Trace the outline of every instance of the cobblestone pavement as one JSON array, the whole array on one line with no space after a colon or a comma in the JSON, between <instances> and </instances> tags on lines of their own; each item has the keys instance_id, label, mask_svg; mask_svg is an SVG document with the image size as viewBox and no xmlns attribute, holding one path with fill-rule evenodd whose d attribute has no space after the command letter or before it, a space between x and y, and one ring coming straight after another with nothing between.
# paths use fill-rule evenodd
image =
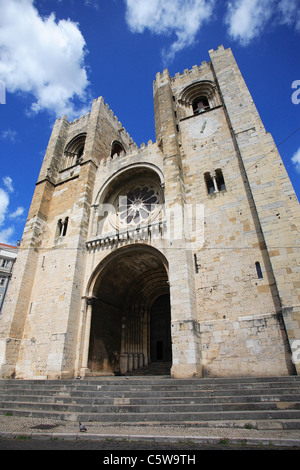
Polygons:
<instances>
[{"instance_id":1,"label":"cobblestone pavement","mask_svg":"<svg viewBox=\"0 0 300 470\"><path fill-rule=\"evenodd\" d=\"M152 456L148 463L155 462L154 454L160 454L172 456L174 463L178 463L181 458L183 464L185 459L183 456L190 456L190 461L194 455L195 459L199 456L199 451L218 450L223 450L227 451L240 450L268 451L273 450L298 450L298 448L281 446L241 445L236 445L225 442L225 440L218 443L194 442L183 442L179 441L176 443L145 441L130 441L109 439L91 440L87 439L73 440L31 439L15 439L0 438L0 450L89 450L101 451L102 462L105 456L110 454L104 451L119 451L113 453L114 456L125 455L123 456L134 455L141 457L141 452L144 451L143 456Z\"/></svg>"},{"instance_id":2,"label":"cobblestone pavement","mask_svg":"<svg viewBox=\"0 0 300 470\"><path fill-rule=\"evenodd\" d=\"M286 430L280 429L280 423L265 422L265 427L275 427L279 429L266 429L262 430L228 427L211 428L211 427L158 425L150 424L138 426L108 425L97 422L84 423L87 429L87 433L80 433L78 422L26 417L21 417L0 415L0 439L5 441L8 447L12 439L15 443L24 441L30 447L30 442L40 441L39 448L47 441L49 446L49 442L61 442L56 446L64 446L63 441L68 441L72 447L76 440L76 449L87 445L87 442L94 442L91 446L112 446L111 448L132 446L136 448L141 445L147 445L156 446L162 444L181 449L183 445L189 446L200 446L203 450L204 446L223 446L226 450L230 446L236 446L244 448L282 449L287 448L300 450L300 430Z\"/></svg>"}]
</instances>

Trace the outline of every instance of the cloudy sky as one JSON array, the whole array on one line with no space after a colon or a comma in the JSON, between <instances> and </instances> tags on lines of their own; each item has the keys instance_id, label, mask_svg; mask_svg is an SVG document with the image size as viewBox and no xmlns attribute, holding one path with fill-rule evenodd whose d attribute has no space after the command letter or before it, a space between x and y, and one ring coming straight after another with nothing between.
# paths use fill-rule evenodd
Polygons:
<instances>
[{"instance_id":1,"label":"cloudy sky","mask_svg":"<svg viewBox=\"0 0 300 470\"><path fill-rule=\"evenodd\" d=\"M0 0L0 242L14 244L21 239L37 178L55 119L65 114L72 120L85 114L90 110L92 100L100 96L107 102L137 144L155 139L152 86L156 73L168 68L171 75L209 60L208 50L215 49L221 44L232 49L267 130L272 133L299 199L300 191L300 0L62 0Z\"/></svg>"}]
</instances>

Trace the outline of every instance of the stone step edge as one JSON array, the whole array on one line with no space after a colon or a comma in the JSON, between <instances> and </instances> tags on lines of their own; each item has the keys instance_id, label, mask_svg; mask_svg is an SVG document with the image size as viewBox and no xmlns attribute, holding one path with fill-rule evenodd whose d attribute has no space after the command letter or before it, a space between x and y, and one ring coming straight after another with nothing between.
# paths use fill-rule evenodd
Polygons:
<instances>
[{"instance_id":1,"label":"stone step edge","mask_svg":"<svg viewBox=\"0 0 300 470\"><path fill-rule=\"evenodd\" d=\"M0 411L7 409L26 409L30 408L34 411L43 407L47 409L55 411L61 409L62 412L88 412L84 409L92 410L89 412L102 413L100 412L109 413L140 413L157 412L162 413L175 412L189 413L196 408L196 412L201 412L209 408L213 408L209 411L215 412L220 411L227 411L226 408L239 408L243 411L258 410L279 410L283 411L292 409L296 411L300 410L300 401L271 401L227 402L205 403L188 403L184 402L180 403L140 403L92 403L65 403L61 401L52 402L38 401L40 402L24 401L0 401ZM178 411L184 407L185 411Z\"/></svg>"},{"instance_id":2,"label":"stone step edge","mask_svg":"<svg viewBox=\"0 0 300 470\"><path fill-rule=\"evenodd\" d=\"M11 432L0 432L0 438L25 438L37 440L49 439L60 440L78 440L82 439L89 440L97 440L97 441L110 439L115 441L142 442L147 442L152 441L156 442L184 444L185 443L203 444L212 445L216 444L244 446L254 446L273 447L278 448L282 447L287 448L300 448L300 439L289 439L287 438L279 439L271 437L267 438L247 438L208 436L191 436L181 435L176 436L164 435L156 436L150 435L112 434L71 433L63 433L53 432L49 433L45 432L41 433Z\"/></svg>"},{"instance_id":3,"label":"stone step edge","mask_svg":"<svg viewBox=\"0 0 300 470\"><path fill-rule=\"evenodd\" d=\"M55 420L59 419L63 422L72 422L77 425L78 421L83 421L89 427L101 425L101 428L110 427L117 427L119 428L123 426L127 428L134 427L148 428L154 426L164 427L191 428L207 428L230 429L240 429L269 430L285 430L287 431L300 430L300 419L295 419L291 420L282 418L283 419L243 419L239 420L229 419L220 420L178 421L147 421L113 422L109 421L105 422L83 420L84 416L72 416L73 419L60 419L59 415L53 416L43 412L43 416L31 416L29 413L27 417ZM23 413L20 417L24 417Z\"/></svg>"},{"instance_id":4,"label":"stone step edge","mask_svg":"<svg viewBox=\"0 0 300 470\"><path fill-rule=\"evenodd\" d=\"M18 403L22 404L26 403L29 405L33 403L37 404L54 405L58 404L83 406L104 405L113 405L117 406L128 405L147 405L152 406L177 405L193 405L228 404L264 403L283 403L287 402L300 403L300 393L293 393L288 393L266 394L247 394L229 395L181 396L131 396L92 396L88 397L84 396L54 395L32 395L26 394L21 396L8 394L0 394L0 403Z\"/></svg>"},{"instance_id":5,"label":"stone step edge","mask_svg":"<svg viewBox=\"0 0 300 470\"><path fill-rule=\"evenodd\" d=\"M273 376L257 377L242 376L240 377L205 377L201 378L197 377L184 379L185 378L173 378L170 376L157 376L130 376L129 380L126 376L96 376L89 378L83 378L79 380L75 378L67 379L45 379L47 378L39 379L40 378L32 379L0 379L0 383L18 384L31 383L33 384L38 383L42 383L46 384L50 383L65 384L77 383L86 384L95 384L96 381L109 383L113 382L134 381L140 382L144 380L146 382L153 381L157 384L157 381L164 381L167 383L174 382L172 383L181 382L182 384L191 383L230 383L263 382L292 381L300 382L300 375Z\"/></svg>"},{"instance_id":6,"label":"stone step edge","mask_svg":"<svg viewBox=\"0 0 300 470\"><path fill-rule=\"evenodd\" d=\"M62 421L74 421L108 423L113 423L126 425L130 422L135 423L144 423L156 421L162 425L165 423L169 425L174 422L170 417L170 413L161 412L145 413L94 413L74 411L47 411L27 409L20 410L11 408L13 409L1 409L0 414L5 415L9 418L9 416L14 416L38 418L58 419ZM287 420L291 423L300 420L300 412L293 410L254 410L248 411L242 410L240 411L194 412L190 413L184 412L180 412L172 413L172 418L179 423L188 422L211 421L236 421L240 420L247 421L252 421ZM187 416L193 416L192 420ZM159 416L160 419L153 418Z\"/></svg>"},{"instance_id":7,"label":"stone step edge","mask_svg":"<svg viewBox=\"0 0 300 470\"><path fill-rule=\"evenodd\" d=\"M255 389L270 390L286 388L300 388L300 383L295 382L289 383L284 382L280 383L272 382L273 383L233 384L229 384L225 386L221 384L207 384L203 385L197 384L161 384L157 383L147 384L134 383L120 384L97 384L80 386L80 385L67 386L60 384L55 385L50 383L48 385L38 384L24 384L11 387L7 385L2 386L0 381L0 391L4 390L8 390L12 392L17 392L25 390L50 391L62 390L63 391L96 392L98 390L104 390L108 391L112 389L118 391L126 390L131 391L176 391L181 389L188 390L202 391L223 390L250 390Z\"/></svg>"}]
</instances>

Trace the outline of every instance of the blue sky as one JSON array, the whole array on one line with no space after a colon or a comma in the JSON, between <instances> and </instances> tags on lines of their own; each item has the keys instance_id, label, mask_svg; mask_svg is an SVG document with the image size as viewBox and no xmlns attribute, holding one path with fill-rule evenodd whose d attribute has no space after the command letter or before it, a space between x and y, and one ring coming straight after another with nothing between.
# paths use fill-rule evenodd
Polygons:
<instances>
[{"instance_id":1,"label":"blue sky","mask_svg":"<svg viewBox=\"0 0 300 470\"><path fill-rule=\"evenodd\" d=\"M71 121L89 111L93 99L102 96L138 145L155 139L152 84L157 73L168 67L171 76L209 60L208 50L215 49L220 45L231 48L252 95L267 131L271 133L280 152L298 197L300 197L300 0L62 0L0 0L0 243L16 244L21 238L41 165L55 119L66 114Z\"/></svg>"}]
</instances>

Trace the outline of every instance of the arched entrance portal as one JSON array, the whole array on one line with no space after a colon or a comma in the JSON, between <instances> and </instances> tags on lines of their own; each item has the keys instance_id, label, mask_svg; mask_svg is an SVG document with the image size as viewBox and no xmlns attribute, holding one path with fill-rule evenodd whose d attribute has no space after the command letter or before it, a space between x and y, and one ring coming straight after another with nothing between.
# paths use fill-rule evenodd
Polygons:
<instances>
[{"instance_id":1,"label":"arched entrance portal","mask_svg":"<svg viewBox=\"0 0 300 470\"><path fill-rule=\"evenodd\" d=\"M117 250L102 263L97 273L93 289L93 300L88 362L88 368L93 375L118 374L122 375L145 366L151 362L172 360L171 331L170 296L166 261L162 254L153 248L146 245L136 245Z\"/></svg>"}]
</instances>

